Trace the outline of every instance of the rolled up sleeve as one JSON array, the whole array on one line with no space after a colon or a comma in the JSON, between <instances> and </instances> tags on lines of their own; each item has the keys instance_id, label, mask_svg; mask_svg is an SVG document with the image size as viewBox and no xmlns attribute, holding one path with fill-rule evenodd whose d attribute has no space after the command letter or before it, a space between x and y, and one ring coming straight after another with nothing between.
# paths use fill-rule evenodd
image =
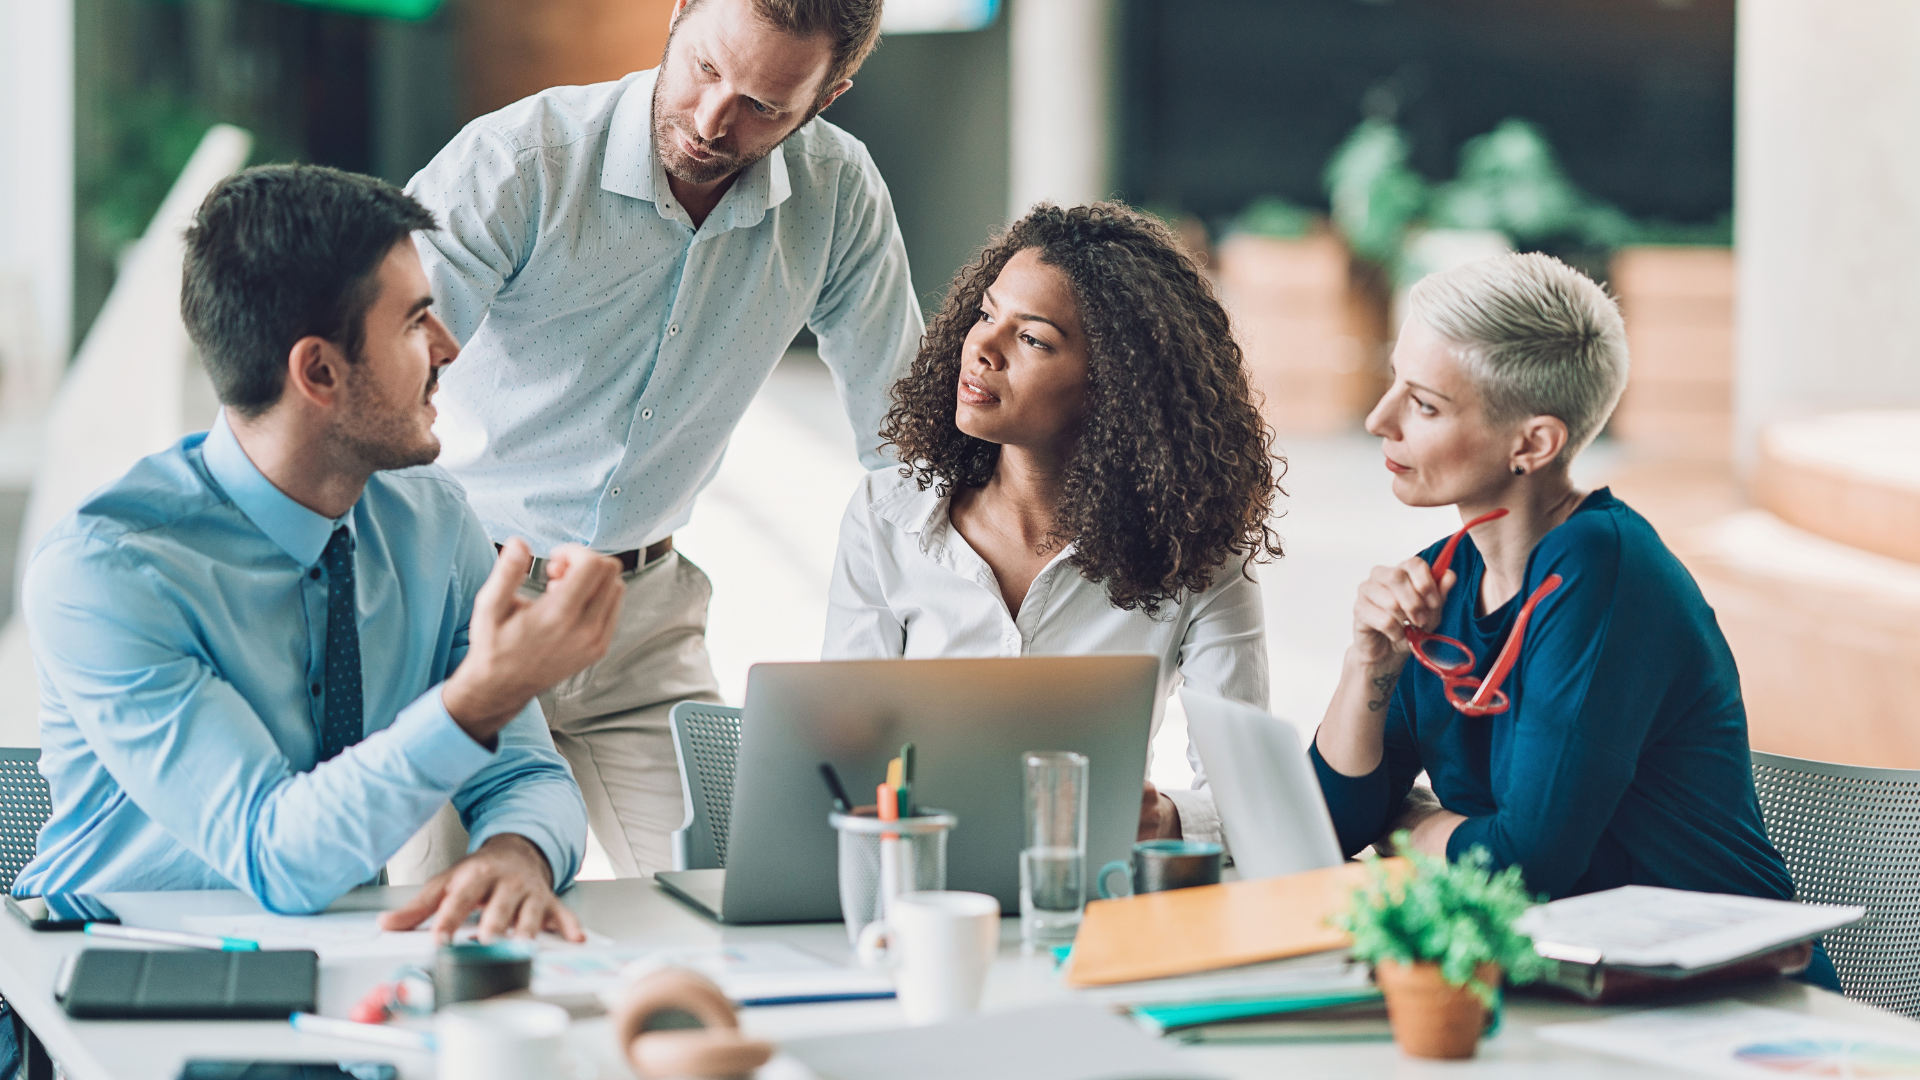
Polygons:
<instances>
[{"instance_id":1,"label":"rolled up sleeve","mask_svg":"<svg viewBox=\"0 0 1920 1080\"><path fill-rule=\"evenodd\" d=\"M883 451L878 434L891 402L891 387L911 366L924 333L924 319L911 283L907 256L888 191L870 157L863 155L848 167L859 172L844 185L839 212L845 224L835 230L835 246L827 280L808 322L819 339L820 356L832 373L855 433L860 460L870 470L896 463Z\"/></svg>"}]
</instances>

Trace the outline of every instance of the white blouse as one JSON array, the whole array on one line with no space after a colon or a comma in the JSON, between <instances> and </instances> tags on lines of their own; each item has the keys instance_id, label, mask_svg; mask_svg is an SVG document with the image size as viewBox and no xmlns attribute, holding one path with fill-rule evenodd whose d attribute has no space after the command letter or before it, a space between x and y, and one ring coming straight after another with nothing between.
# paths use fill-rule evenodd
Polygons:
<instances>
[{"instance_id":1,"label":"white blouse","mask_svg":"<svg viewBox=\"0 0 1920 1080\"><path fill-rule=\"evenodd\" d=\"M1114 608L1103 585L1090 582L1067 563L1074 547L1059 552L1035 578L1016 616L1008 611L993 571L950 523L949 500L923 490L893 467L872 472L861 482L845 512L831 584L823 659L1014 657L1033 655L1144 654L1160 658L1160 689L1150 731L1158 733L1165 699L1180 683L1264 709L1269 705L1269 674L1262 591L1236 559L1219 569L1209 589L1163 605L1157 616ZM1220 841L1220 824L1197 753L1189 743L1188 757L1195 771L1193 790L1167 792L1178 808L1186 838Z\"/></svg>"}]
</instances>

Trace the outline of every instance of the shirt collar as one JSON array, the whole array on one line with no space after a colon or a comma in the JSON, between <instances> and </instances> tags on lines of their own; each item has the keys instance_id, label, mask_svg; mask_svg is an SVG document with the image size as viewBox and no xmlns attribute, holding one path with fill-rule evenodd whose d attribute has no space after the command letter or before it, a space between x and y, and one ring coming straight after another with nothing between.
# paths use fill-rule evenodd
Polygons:
<instances>
[{"instance_id":1,"label":"shirt collar","mask_svg":"<svg viewBox=\"0 0 1920 1080\"><path fill-rule=\"evenodd\" d=\"M937 494L934 488L921 489L916 482L910 481L874 500L870 507L875 515L891 523L904 534L916 537L919 550L930 558L937 558L950 550L946 535L953 530L950 514L951 499ZM1078 545L1070 541L1048 563L1043 572L1071 555Z\"/></svg>"},{"instance_id":2,"label":"shirt collar","mask_svg":"<svg viewBox=\"0 0 1920 1080\"><path fill-rule=\"evenodd\" d=\"M229 498L256 527L302 566L317 564L335 529L345 525L353 535L352 513L333 521L303 506L278 489L255 466L232 433L224 408L218 415L202 446L203 461L209 473Z\"/></svg>"},{"instance_id":3,"label":"shirt collar","mask_svg":"<svg viewBox=\"0 0 1920 1080\"><path fill-rule=\"evenodd\" d=\"M600 186L614 193L659 204L657 196L669 194L664 169L653 152L651 112L653 95L659 68L631 75L610 120ZM728 228L744 228L759 224L770 210L789 199L792 190L784 154L784 142L741 173L713 213L722 217L716 224Z\"/></svg>"}]
</instances>

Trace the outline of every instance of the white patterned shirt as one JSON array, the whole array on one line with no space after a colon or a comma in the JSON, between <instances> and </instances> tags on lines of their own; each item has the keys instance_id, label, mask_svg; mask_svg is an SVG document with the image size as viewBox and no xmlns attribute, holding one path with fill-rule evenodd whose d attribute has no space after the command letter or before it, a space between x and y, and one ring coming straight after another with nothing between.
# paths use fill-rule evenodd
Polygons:
<instances>
[{"instance_id":1,"label":"white patterned shirt","mask_svg":"<svg viewBox=\"0 0 1920 1080\"><path fill-rule=\"evenodd\" d=\"M492 540L524 536L539 555L566 541L609 552L646 547L687 522L695 496L712 480L736 423L802 325L813 328L870 468L885 463L876 438L891 384L910 364L924 329L889 194L863 144L817 117L740 175L698 230L673 195L651 145L652 70L615 82L553 88L471 122L407 187L440 220L444 228L417 238L439 313L465 348L443 377L438 398L441 463L461 481Z\"/></svg>"},{"instance_id":2,"label":"white patterned shirt","mask_svg":"<svg viewBox=\"0 0 1920 1080\"><path fill-rule=\"evenodd\" d=\"M898 466L870 472L856 491L844 515L832 579L823 659L1056 656L1060 655L1145 654L1159 658L1161 679L1150 731L1157 733L1163 714L1161 704L1180 684L1264 709L1269 705L1269 661L1265 643L1263 594L1256 580L1234 559L1218 570L1209 589L1163 605L1157 617L1113 607L1103 586L1089 581L1068 563L1074 546L1061 550L1034 579L1016 615L1009 612L994 573L950 522L949 501L899 475ZM1166 791L1178 808L1186 838L1220 841L1221 827L1198 755L1190 743L1187 754L1196 774L1192 791Z\"/></svg>"}]
</instances>

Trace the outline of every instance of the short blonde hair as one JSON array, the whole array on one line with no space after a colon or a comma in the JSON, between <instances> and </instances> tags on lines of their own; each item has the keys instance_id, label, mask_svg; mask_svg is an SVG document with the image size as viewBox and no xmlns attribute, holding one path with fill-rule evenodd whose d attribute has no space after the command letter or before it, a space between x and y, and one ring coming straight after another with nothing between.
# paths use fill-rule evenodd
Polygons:
<instances>
[{"instance_id":1,"label":"short blonde hair","mask_svg":"<svg viewBox=\"0 0 1920 1080\"><path fill-rule=\"evenodd\" d=\"M1628 379L1629 358L1623 320L1616 303L1593 280L1554 257L1529 252L1481 260L1423 278L1408 296L1410 314L1456 347L1467 372L1486 397L1490 418L1497 423L1537 415L1555 416L1566 424L1570 439L1559 460L1568 461L1597 436L1617 404Z\"/></svg>"}]
</instances>

